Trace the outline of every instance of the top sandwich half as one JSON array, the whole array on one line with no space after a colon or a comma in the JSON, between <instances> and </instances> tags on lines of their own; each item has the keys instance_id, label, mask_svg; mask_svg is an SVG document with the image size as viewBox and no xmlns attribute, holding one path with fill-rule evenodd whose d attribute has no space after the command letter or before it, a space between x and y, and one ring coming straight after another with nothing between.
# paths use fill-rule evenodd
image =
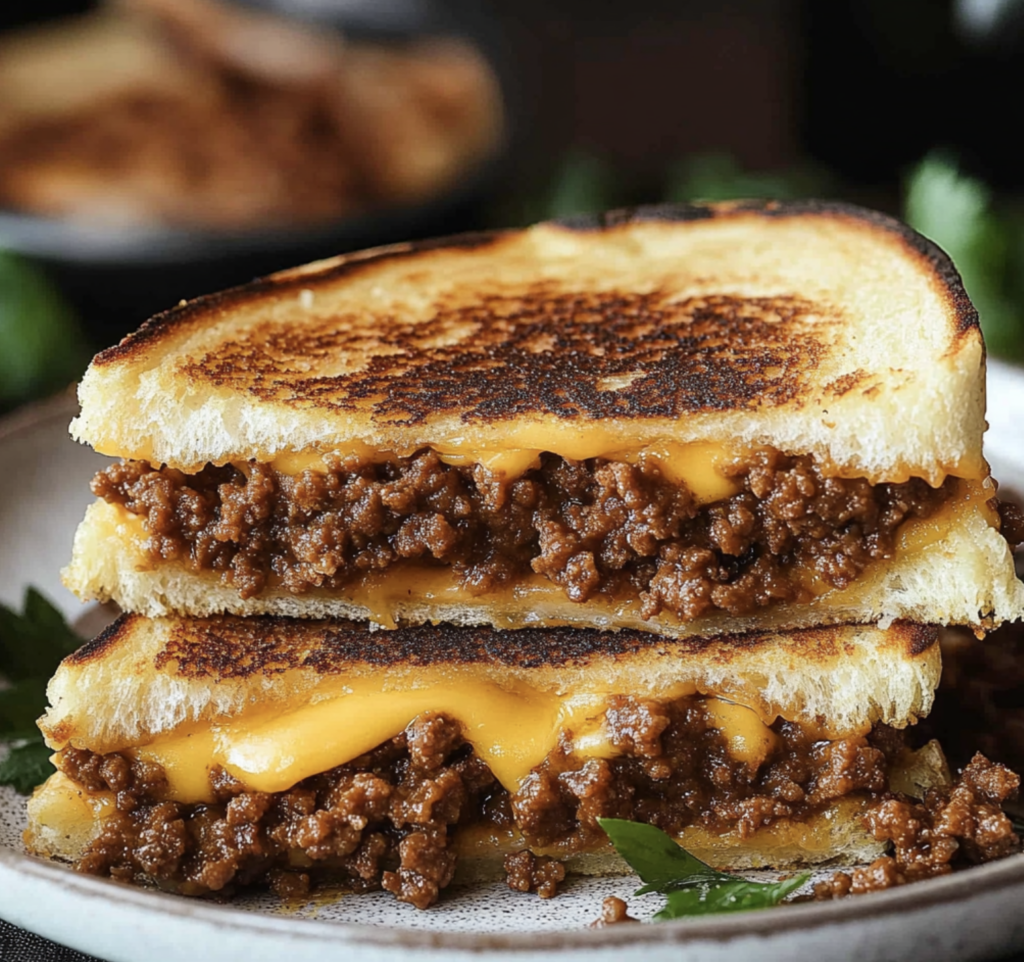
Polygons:
<instances>
[{"instance_id":1,"label":"top sandwich half","mask_svg":"<svg viewBox=\"0 0 1024 962\"><path fill-rule=\"evenodd\" d=\"M580 460L669 442L762 445L813 455L837 471L878 481L983 477L984 353L977 317L949 260L929 242L883 216L841 205L780 205L648 208L594 222L542 224L527 230L399 245L314 263L229 291L180 304L95 358L80 388L82 411L71 432L102 453L195 472L205 466L257 460L295 466L316 453L410 453L426 445L460 463L480 461L500 473L519 473L544 451Z\"/></svg>"},{"instance_id":2,"label":"top sandwich half","mask_svg":"<svg viewBox=\"0 0 1024 962\"><path fill-rule=\"evenodd\" d=\"M100 499L80 533L68 582L83 595L111 597L146 613L234 611L462 621L596 623L664 628L710 618L704 628L734 630L771 608L781 624L900 617L978 624L1017 616L1024 602L999 525L981 442L984 425L984 348L975 312L950 261L934 245L887 217L844 205L744 203L644 209L514 231L387 247L320 262L175 307L95 358L80 387L81 415L71 424L74 437L132 463L97 482ZM809 621L787 612L811 603L835 610ZM950 564L965 585L949 593Z\"/></svg>"}]
</instances>

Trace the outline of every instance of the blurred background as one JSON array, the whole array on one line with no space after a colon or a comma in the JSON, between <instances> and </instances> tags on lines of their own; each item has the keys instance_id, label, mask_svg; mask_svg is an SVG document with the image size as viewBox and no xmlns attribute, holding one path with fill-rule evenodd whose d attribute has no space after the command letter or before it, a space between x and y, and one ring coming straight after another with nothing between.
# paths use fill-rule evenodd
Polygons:
<instances>
[{"instance_id":1,"label":"blurred background","mask_svg":"<svg viewBox=\"0 0 1024 962\"><path fill-rule=\"evenodd\" d=\"M843 198L897 214L950 252L980 313L991 354L1024 362L1024 179L1018 144L1024 82L1024 0L631 0L92 0L35 0L0 4L0 410L59 389L78 377L91 354L176 302L298 263L378 243L538 220L637 203L762 196Z\"/></svg>"}]
</instances>

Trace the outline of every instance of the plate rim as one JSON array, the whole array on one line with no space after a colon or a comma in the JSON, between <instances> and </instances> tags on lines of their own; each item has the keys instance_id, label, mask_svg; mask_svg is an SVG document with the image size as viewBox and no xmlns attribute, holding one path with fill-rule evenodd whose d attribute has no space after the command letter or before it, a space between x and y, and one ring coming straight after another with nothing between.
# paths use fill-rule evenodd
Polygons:
<instances>
[{"instance_id":1,"label":"plate rim","mask_svg":"<svg viewBox=\"0 0 1024 962\"><path fill-rule=\"evenodd\" d=\"M782 911L755 911L671 920L654 924L609 926L601 929L531 930L520 932L475 932L397 927L244 911L230 904L187 898L109 879L76 874L69 866L0 848L0 878L6 871L29 876L84 898L108 901L113 891L122 905L158 915L168 921L188 921L252 932L378 948L395 947L412 950L445 949L461 952L499 951L520 954L542 951L580 949L601 945L659 946L706 942L726 943L744 938L773 936L871 919L878 919L960 902L1024 882L1024 853L954 873L858 897L824 902L788 904ZM600 910L595 899L595 919Z\"/></svg>"},{"instance_id":2,"label":"plate rim","mask_svg":"<svg viewBox=\"0 0 1024 962\"><path fill-rule=\"evenodd\" d=\"M77 397L77 384L71 384L63 391L45 398L29 402L0 417L0 443L5 443L16 439L23 434L28 433L43 422L60 417L73 417L77 415L79 408Z\"/></svg>"}]
</instances>

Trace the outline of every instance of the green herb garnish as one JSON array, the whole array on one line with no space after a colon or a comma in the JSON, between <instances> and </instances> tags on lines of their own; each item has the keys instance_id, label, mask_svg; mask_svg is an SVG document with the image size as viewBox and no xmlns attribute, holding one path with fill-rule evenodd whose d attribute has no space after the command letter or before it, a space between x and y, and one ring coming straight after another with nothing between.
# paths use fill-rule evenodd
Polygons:
<instances>
[{"instance_id":1,"label":"green herb garnish","mask_svg":"<svg viewBox=\"0 0 1024 962\"><path fill-rule=\"evenodd\" d=\"M26 590L22 614L0 604L0 675L10 684L0 691L0 741L11 743L9 754L0 764L0 785L9 785L26 795L54 771L48 760L50 753L34 723L46 708L46 685L62 659L80 646L81 640L68 626L60 612L34 588Z\"/></svg>"},{"instance_id":2,"label":"green herb garnish","mask_svg":"<svg viewBox=\"0 0 1024 962\"><path fill-rule=\"evenodd\" d=\"M806 882L811 873L804 873L776 883L758 883L715 870L683 849L661 830L653 826L626 820L605 818L597 820L618 853L645 883L635 894L659 893L666 897L666 905L653 916L654 920L674 919L688 916L766 908L776 905Z\"/></svg>"},{"instance_id":3,"label":"green herb garnish","mask_svg":"<svg viewBox=\"0 0 1024 962\"><path fill-rule=\"evenodd\" d=\"M88 361L89 353L78 321L70 308L49 281L38 269L16 256L0 250L0 409L31 397L37 397L65 387L82 374Z\"/></svg>"},{"instance_id":4,"label":"green herb garnish","mask_svg":"<svg viewBox=\"0 0 1024 962\"><path fill-rule=\"evenodd\" d=\"M53 751L45 745L41 737L37 737L32 740L26 740L12 747L7 756L0 764L0 785L7 785L12 787L18 792L26 795L31 793L35 787L43 783L55 770L49 759Z\"/></svg>"}]
</instances>

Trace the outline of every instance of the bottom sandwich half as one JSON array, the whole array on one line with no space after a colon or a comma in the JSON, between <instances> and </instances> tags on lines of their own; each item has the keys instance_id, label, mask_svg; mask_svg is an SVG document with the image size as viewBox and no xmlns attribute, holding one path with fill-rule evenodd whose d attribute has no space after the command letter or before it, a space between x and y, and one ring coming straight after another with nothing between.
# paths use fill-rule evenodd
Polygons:
<instances>
[{"instance_id":1,"label":"bottom sandwich half","mask_svg":"<svg viewBox=\"0 0 1024 962\"><path fill-rule=\"evenodd\" d=\"M127 615L63 662L49 687L50 708L40 723L59 769L30 799L26 845L35 853L74 862L80 870L199 895L267 883L283 894L303 894L311 882L328 881L356 890L383 889L424 908L452 881L508 877L510 884L550 894L566 870L605 875L625 870L596 821L609 816L656 824L716 868L744 868L871 860L885 847L865 828L864 814L894 791L917 795L945 777L940 753L907 749L902 730L929 711L941 668L934 630L898 623L887 630L856 626L673 640L642 632L602 632L571 628L510 631L424 626L382 632L351 622L272 618L148 619Z\"/></svg>"}]
</instances>

